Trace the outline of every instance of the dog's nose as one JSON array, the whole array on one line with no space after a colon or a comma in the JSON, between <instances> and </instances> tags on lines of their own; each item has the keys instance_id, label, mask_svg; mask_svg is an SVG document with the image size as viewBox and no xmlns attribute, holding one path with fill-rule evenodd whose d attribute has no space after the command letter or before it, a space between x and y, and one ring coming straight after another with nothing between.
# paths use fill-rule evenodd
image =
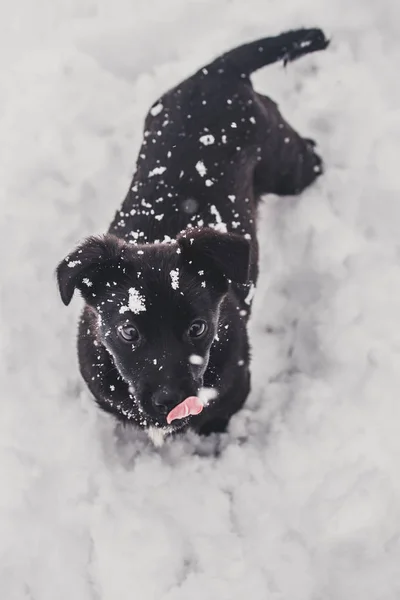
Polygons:
<instances>
[{"instance_id":1,"label":"dog's nose","mask_svg":"<svg viewBox=\"0 0 400 600\"><path fill-rule=\"evenodd\" d=\"M153 394L153 404L157 410L166 415L173 407L179 403L179 398L177 394L167 389L164 388L159 390Z\"/></svg>"}]
</instances>

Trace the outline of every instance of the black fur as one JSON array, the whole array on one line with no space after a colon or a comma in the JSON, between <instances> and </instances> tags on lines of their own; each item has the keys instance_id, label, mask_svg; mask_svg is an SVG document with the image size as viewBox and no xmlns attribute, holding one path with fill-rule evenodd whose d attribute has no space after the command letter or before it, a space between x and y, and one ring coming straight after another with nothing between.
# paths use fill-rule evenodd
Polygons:
<instances>
[{"instance_id":1,"label":"black fur","mask_svg":"<svg viewBox=\"0 0 400 600\"><path fill-rule=\"evenodd\" d=\"M223 430L234 413L241 408L249 392L249 349L246 327L258 273L258 248L256 236L256 212L260 194L298 194L322 172L322 166L312 141L303 138L286 123L272 100L255 92L249 77L253 71L278 60L290 61L310 52L327 48L328 42L320 29L303 29L250 43L228 52L164 95L150 110L145 122L144 139L128 194L105 236L87 240L57 267L58 283L63 302L69 305L75 289L79 289L86 303L79 326L78 347L81 373L99 405L120 419L143 428L156 427L174 431L188 426L202 433ZM213 388L218 394L199 415L175 422L166 429L166 412L188 396L197 394L201 387ZM133 344L121 341L120 330L122 324L135 325L140 336ZM209 326L201 338L191 338L188 333L191 323L200 317ZM191 355L202 356L203 364L192 364Z\"/></svg>"}]
</instances>

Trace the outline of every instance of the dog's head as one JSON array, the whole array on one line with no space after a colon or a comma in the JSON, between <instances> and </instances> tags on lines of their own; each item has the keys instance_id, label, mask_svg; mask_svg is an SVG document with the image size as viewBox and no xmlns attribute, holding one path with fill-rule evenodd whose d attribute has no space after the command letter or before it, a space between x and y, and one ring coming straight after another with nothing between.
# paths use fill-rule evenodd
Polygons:
<instances>
[{"instance_id":1,"label":"dog's head","mask_svg":"<svg viewBox=\"0 0 400 600\"><path fill-rule=\"evenodd\" d=\"M217 333L221 303L228 290L230 280L239 283L246 283L248 276L250 247L247 240L235 234L221 233L213 229L186 230L171 244L131 245L112 235L87 240L59 264L57 271L59 290L64 304L68 305L76 288L80 291L87 304L94 310L97 317L97 341L107 349L117 370L125 381L147 423L158 426L166 425L166 414L187 397L196 396L203 384L203 377L208 365L211 346Z\"/></svg>"}]
</instances>

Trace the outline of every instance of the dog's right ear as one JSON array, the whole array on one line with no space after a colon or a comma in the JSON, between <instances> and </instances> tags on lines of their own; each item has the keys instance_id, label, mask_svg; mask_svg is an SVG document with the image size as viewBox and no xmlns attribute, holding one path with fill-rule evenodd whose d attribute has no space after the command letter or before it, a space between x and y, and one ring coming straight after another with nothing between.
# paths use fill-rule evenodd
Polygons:
<instances>
[{"instance_id":1,"label":"dog's right ear","mask_svg":"<svg viewBox=\"0 0 400 600\"><path fill-rule=\"evenodd\" d=\"M94 283L93 279L97 279L100 272L108 265L116 264L122 257L125 244L115 236L111 235L107 235L100 237L91 237L87 239L62 261L58 266L56 272L59 290L62 300L65 305L69 304L72 298L75 289L79 289L86 300L92 298L94 294Z\"/></svg>"}]
</instances>

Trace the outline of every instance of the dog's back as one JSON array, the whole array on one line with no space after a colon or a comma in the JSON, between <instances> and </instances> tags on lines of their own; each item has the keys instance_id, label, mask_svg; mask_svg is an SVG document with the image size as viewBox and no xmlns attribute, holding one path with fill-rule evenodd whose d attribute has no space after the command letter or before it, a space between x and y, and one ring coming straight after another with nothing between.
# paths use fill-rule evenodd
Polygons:
<instances>
[{"instance_id":1,"label":"dog's back","mask_svg":"<svg viewBox=\"0 0 400 600\"><path fill-rule=\"evenodd\" d=\"M156 242L172 239L188 227L212 226L222 231L230 231L241 234L252 240L253 250L251 286L257 278L257 245L255 233L255 208L260 193L297 194L313 181L321 172L321 162L311 143L298 135L287 123L272 100L255 92L250 81L251 72L282 59L286 63L312 52L326 48L329 43L320 29L300 29L240 46L224 54L166 93L152 106L145 120L144 137L132 183L121 210L117 212L108 232L133 242Z\"/></svg>"}]
</instances>

